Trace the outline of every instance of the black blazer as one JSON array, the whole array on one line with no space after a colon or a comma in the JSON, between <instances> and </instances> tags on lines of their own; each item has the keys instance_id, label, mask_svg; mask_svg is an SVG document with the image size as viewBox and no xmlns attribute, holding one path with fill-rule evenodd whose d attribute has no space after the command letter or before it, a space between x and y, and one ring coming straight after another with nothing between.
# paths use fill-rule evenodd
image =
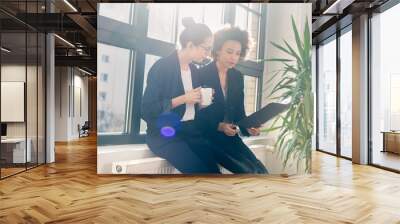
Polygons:
<instances>
[{"instance_id":1,"label":"black blazer","mask_svg":"<svg viewBox=\"0 0 400 224\"><path fill-rule=\"evenodd\" d=\"M227 99L225 100L220 83L217 67L216 66L215 61L200 69L198 74L202 87L212 87L215 91L213 104L201 110L197 114L196 118L198 126L207 134L214 136L221 134L217 129L219 123L224 121L225 115L229 122L235 123L246 117L244 105L244 83L243 74L235 68L229 69L227 73ZM242 134L249 137L248 131L244 128L240 127Z\"/></svg>"},{"instance_id":2,"label":"black blazer","mask_svg":"<svg viewBox=\"0 0 400 224\"><path fill-rule=\"evenodd\" d=\"M167 126L179 126L180 121L184 114L186 106L184 104L172 109L171 106L171 100L176 97L185 94L181 76L181 72L177 52L175 51L174 53L164 58L158 60L150 69L147 78L147 85L142 99L141 112L141 117L147 124L147 135L160 134L160 127ZM197 88L199 84L197 69L194 65L190 64L190 68L192 76L192 82L193 88ZM197 111L197 103L195 108Z\"/></svg>"}]
</instances>

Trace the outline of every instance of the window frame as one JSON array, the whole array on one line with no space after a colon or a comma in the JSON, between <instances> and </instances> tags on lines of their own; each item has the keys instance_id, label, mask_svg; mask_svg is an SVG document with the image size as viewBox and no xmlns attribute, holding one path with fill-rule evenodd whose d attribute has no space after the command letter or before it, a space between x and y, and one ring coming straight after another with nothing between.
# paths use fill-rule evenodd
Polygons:
<instances>
[{"instance_id":1,"label":"window frame","mask_svg":"<svg viewBox=\"0 0 400 224\"><path fill-rule=\"evenodd\" d=\"M257 14L259 16L258 37L257 41L259 41L258 46L257 53L257 59L263 59L264 57L265 45L265 41L260 41L261 40L265 40L266 34L266 28L265 30L266 22L266 4L260 3L260 12L257 12L249 7L244 5L240 3L227 3L226 8L228 9L226 13L224 12L225 17L224 18L224 23L228 23L233 26L235 25L236 9L238 7L245 9L249 13ZM261 109L262 99L263 79L264 67L263 63L259 63L255 60L250 59L248 60L244 60L239 62L237 69L241 71L245 76L251 76L257 78L257 90L255 95L256 97L255 109L257 110ZM264 29L260 28L264 26Z\"/></svg>"},{"instance_id":2,"label":"window frame","mask_svg":"<svg viewBox=\"0 0 400 224\"><path fill-rule=\"evenodd\" d=\"M340 106L341 102L340 96L341 94L340 88L341 82L340 78L341 74L340 59L341 61L340 46L341 36L348 32L352 32L352 23L350 23L343 28L338 30L333 34L329 36L315 44L316 46L316 64L317 62L316 69L316 122L315 126L316 130L316 151L325 153L342 158L349 160L353 159L342 155L341 150L341 120L340 116L341 110ZM321 44L325 44L331 41L336 41L336 62L335 60L336 66L336 152L332 153L320 148L319 145L319 126L320 118L319 120L320 101L320 97L318 93L320 88L319 81L320 83L319 76L319 56L320 58L319 52L319 48Z\"/></svg>"},{"instance_id":3,"label":"window frame","mask_svg":"<svg viewBox=\"0 0 400 224\"><path fill-rule=\"evenodd\" d=\"M367 108L368 106L367 115L368 119L367 123L368 135L368 165L379 168L385 170L397 173L400 173L400 170L396 169L374 162L374 153L373 128L372 123L373 125L373 109L372 111L373 103L373 97L374 91L372 83L373 77L374 76L372 66L373 68L373 37L372 32L374 32L374 28L372 24L373 19L376 14L384 13L386 11L399 4L398 0L389 0L384 3L368 13L368 27L367 31L368 45L368 57L367 62L368 70L367 68L368 80L367 89L368 95L368 103Z\"/></svg>"}]
</instances>

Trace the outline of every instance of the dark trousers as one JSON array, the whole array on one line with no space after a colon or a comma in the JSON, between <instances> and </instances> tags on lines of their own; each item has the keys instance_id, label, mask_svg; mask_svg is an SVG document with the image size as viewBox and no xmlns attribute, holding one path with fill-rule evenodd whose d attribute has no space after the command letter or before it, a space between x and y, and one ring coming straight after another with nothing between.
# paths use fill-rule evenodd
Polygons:
<instances>
[{"instance_id":1,"label":"dark trousers","mask_svg":"<svg viewBox=\"0 0 400 224\"><path fill-rule=\"evenodd\" d=\"M233 173L241 174L245 173L262 174L268 174L268 172L264 165L258 160L250 149L245 145L240 137L236 135L232 137L224 135L223 133L216 133L208 138L215 148L215 154L218 163L228 170Z\"/></svg>"},{"instance_id":2,"label":"dark trousers","mask_svg":"<svg viewBox=\"0 0 400 224\"><path fill-rule=\"evenodd\" d=\"M153 153L160 157L165 159L179 171L184 174L207 174L220 173L214 153L214 148L200 133L191 122L184 122L181 128L174 137L163 137L158 134L148 135L146 137L146 142Z\"/></svg>"}]
</instances>

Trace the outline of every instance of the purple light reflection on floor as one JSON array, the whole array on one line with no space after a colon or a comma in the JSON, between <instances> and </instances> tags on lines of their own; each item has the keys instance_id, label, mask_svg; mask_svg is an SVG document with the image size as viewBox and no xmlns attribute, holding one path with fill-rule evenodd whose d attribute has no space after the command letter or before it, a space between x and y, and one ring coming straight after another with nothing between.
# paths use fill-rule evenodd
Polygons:
<instances>
[{"instance_id":1,"label":"purple light reflection on floor","mask_svg":"<svg viewBox=\"0 0 400 224\"><path fill-rule=\"evenodd\" d=\"M174 128L169 126L164 126L166 127L162 127L160 131L162 136L167 137L171 137L175 135L175 130Z\"/></svg>"}]
</instances>

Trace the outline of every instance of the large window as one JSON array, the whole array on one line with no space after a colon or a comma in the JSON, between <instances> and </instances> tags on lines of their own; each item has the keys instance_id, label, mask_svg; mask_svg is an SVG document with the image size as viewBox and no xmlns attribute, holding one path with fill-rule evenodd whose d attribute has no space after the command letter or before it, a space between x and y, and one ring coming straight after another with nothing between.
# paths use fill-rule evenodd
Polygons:
<instances>
[{"instance_id":1,"label":"large window","mask_svg":"<svg viewBox=\"0 0 400 224\"><path fill-rule=\"evenodd\" d=\"M317 91L316 93L317 87L317 53L317 49L316 45L313 45L312 50L312 60L311 64L312 68L312 90L314 99L313 108L313 124L314 124L312 140L312 150L316 150L317 148L316 142L317 142L316 138L317 128L316 129L317 121L317 101L316 103L317 95Z\"/></svg>"},{"instance_id":2,"label":"large window","mask_svg":"<svg viewBox=\"0 0 400 224\"><path fill-rule=\"evenodd\" d=\"M175 24L176 18L176 4L167 3L169 4L150 4L149 7L148 34L147 32L148 37L164 41L173 43L175 39L175 32L171 32L171 30L175 30L176 22ZM166 7L170 10L165 10Z\"/></svg>"},{"instance_id":3,"label":"large window","mask_svg":"<svg viewBox=\"0 0 400 224\"><path fill-rule=\"evenodd\" d=\"M192 17L195 21L195 22L207 24L207 26L212 30L210 31L215 32L222 28L224 23L224 4L219 3L203 4L205 3L195 4L178 4L178 24L177 35L183 31L184 27L182 23L182 19L186 17ZM178 37L176 42L178 44Z\"/></svg>"},{"instance_id":4,"label":"large window","mask_svg":"<svg viewBox=\"0 0 400 224\"><path fill-rule=\"evenodd\" d=\"M326 40L319 44L317 55L318 71L318 82L317 99L318 97L317 118L318 123L317 132L317 148L322 151L334 154L349 159L352 157L352 29L351 25L341 29L338 36L334 35L330 37Z\"/></svg>"},{"instance_id":5,"label":"large window","mask_svg":"<svg viewBox=\"0 0 400 224\"><path fill-rule=\"evenodd\" d=\"M244 99L245 105L245 111L247 115L251 114L255 112L257 107L257 98L258 86L258 82L259 78L258 77L246 76L244 78L244 89L245 101Z\"/></svg>"},{"instance_id":6,"label":"large window","mask_svg":"<svg viewBox=\"0 0 400 224\"><path fill-rule=\"evenodd\" d=\"M397 74L391 74L390 79L390 126L390 130L400 130L400 101L398 97L398 95L400 92L400 73L395 73Z\"/></svg>"},{"instance_id":7,"label":"large window","mask_svg":"<svg viewBox=\"0 0 400 224\"><path fill-rule=\"evenodd\" d=\"M203 22L209 26L212 32L215 32L220 29L223 28L224 20L224 4L216 3L212 3L214 4L204 4L204 12Z\"/></svg>"},{"instance_id":8,"label":"large window","mask_svg":"<svg viewBox=\"0 0 400 224\"><path fill-rule=\"evenodd\" d=\"M257 3L242 3L237 5L236 10L235 21L235 25L243 29L248 31L251 43L248 55L249 59L257 59L258 55L258 47L260 30L261 12L261 4Z\"/></svg>"},{"instance_id":9,"label":"large window","mask_svg":"<svg viewBox=\"0 0 400 224\"><path fill-rule=\"evenodd\" d=\"M371 123L372 151L371 155L373 164L397 170L400 170L400 154L399 156L400 148L400 106L399 102L400 90L400 66L399 59L400 45L398 40L400 39L400 32L396 28L400 19L400 6L399 4L379 14L374 15L371 20L372 47L371 64L372 68L371 77L371 88L370 109Z\"/></svg>"},{"instance_id":10,"label":"large window","mask_svg":"<svg viewBox=\"0 0 400 224\"><path fill-rule=\"evenodd\" d=\"M160 57L158 56L150 55L146 55L145 63L144 76L143 89L142 93L143 95L146 87L146 82L148 73L151 67ZM146 122L142 119L141 118L140 127L140 134L145 134L147 127Z\"/></svg>"},{"instance_id":11,"label":"large window","mask_svg":"<svg viewBox=\"0 0 400 224\"><path fill-rule=\"evenodd\" d=\"M236 4L235 11L235 21L234 25L241 28L249 33L249 37L250 43L249 50L247 53L247 59L253 60L257 59L261 56L258 54L260 45L259 44L260 33L261 9L262 4L258 3L242 3ZM248 76L251 74L246 74L244 79L245 108L246 114L250 114L256 111L257 107L259 87L258 84L262 82L260 76Z\"/></svg>"},{"instance_id":12,"label":"large window","mask_svg":"<svg viewBox=\"0 0 400 224\"><path fill-rule=\"evenodd\" d=\"M184 27L181 20L186 17L190 17L194 19L195 22L207 24L213 33L215 32L223 27L224 22L223 21L224 4L217 3L207 4L202 3L200 4L177 4L170 3L166 4L149 4L148 31L147 36L156 39L172 43L179 45L179 33L183 32ZM171 32L172 29L176 32Z\"/></svg>"},{"instance_id":13,"label":"large window","mask_svg":"<svg viewBox=\"0 0 400 224\"><path fill-rule=\"evenodd\" d=\"M98 93L98 111L99 115L98 120L98 130L99 134L112 133L122 133L127 131L127 101L128 86L130 78L130 73L131 51L127 49L117 47L99 43L98 46L98 59L103 58L107 58L107 63L98 63L98 68L102 73L101 77L98 82L98 87L100 91Z\"/></svg>"},{"instance_id":14,"label":"large window","mask_svg":"<svg viewBox=\"0 0 400 224\"><path fill-rule=\"evenodd\" d=\"M350 158L352 157L352 33L350 28L346 33L342 34L340 38L340 123L340 142L341 144L340 149L341 155Z\"/></svg>"},{"instance_id":15,"label":"large window","mask_svg":"<svg viewBox=\"0 0 400 224\"><path fill-rule=\"evenodd\" d=\"M336 75L336 39L333 39L324 44L320 45L318 49L318 108L318 114L319 118L318 129L318 148L321 150L336 154L336 126Z\"/></svg>"},{"instance_id":16,"label":"large window","mask_svg":"<svg viewBox=\"0 0 400 224\"><path fill-rule=\"evenodd\" d=\"M107 17L124 23L132 23L133 12L134 8L134 4L128 3L122 3L118 4L110 3L104 3L99 5L99 15ZM117 12L119 13L114 13Z\"/></svg>"}]
</instances>

